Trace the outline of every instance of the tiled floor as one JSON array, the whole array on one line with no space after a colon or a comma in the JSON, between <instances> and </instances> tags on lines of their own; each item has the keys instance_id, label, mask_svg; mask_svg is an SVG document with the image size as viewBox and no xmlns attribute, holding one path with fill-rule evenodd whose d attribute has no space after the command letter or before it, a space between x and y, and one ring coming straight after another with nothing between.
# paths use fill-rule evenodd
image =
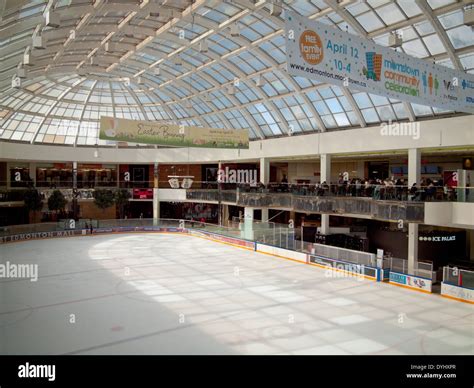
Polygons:
<instances>
[{"instance_id":1,"label":"tiled floor","mask_svg":"<svg viewBox=\"0 0 474 388\"><path fill-rule=\"evenodd\" d=\"M474 307L462 303L353 277L343 278L321 269L189 236L168 234L128 234L31 241L0 246L0 257L3 262L39 264L39 281L31 282L27 279L0 279L0 354L474 354Z\"/></svg>"}]
</instances>

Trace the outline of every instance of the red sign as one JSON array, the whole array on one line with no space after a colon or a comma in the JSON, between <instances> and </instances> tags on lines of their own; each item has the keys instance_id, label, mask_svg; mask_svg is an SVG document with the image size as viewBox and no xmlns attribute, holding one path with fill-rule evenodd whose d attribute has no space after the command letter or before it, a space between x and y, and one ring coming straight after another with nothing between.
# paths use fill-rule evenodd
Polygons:
<instances>
[{"instance_id":1,"label":"red sign","mask_svg":"<svg viewBox=\"0 0 474 388\"><path fill-rule=\"evenodd\" d=\"M133 189L133 199L153 199L153 189L141 188L143 189Z\"/></svg>"}]
</instances>

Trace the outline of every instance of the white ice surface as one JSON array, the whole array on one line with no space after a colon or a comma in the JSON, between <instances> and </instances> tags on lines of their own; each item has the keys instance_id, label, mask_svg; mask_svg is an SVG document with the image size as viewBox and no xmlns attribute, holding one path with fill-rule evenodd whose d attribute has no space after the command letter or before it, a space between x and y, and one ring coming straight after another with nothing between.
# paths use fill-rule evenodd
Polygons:
<instances>
[{"instance_id":1,"label":"white ice surface","mask_svg":"<svg viewBox=\"0 0 474 388\"><path fill-rule=\"evenodd\" d=\"M474 354L474 308L470 305L385 284L354 278L341 278L322 269L185 235L163 234L122 234L31 241L0 246L0 261L39 264L39 280L31 283L28 279L0 279L0 354ZM72 313L76 323L71 323Z\"/></svg>"}]
</instances>

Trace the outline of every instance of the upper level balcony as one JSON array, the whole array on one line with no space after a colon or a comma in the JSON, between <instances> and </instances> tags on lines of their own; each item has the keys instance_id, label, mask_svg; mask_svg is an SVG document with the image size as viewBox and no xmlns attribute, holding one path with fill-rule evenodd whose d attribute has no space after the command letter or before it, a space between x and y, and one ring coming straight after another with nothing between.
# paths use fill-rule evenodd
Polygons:
<instances>
[{"instance_id":1,"label":"upper level balcony","mask_svg":"<svg viewBox=\"0 0 474 388\"><path fill-rule=\"evenodd\" d=\"M280 209L308 213L319 213L337 215L346 215L361 218L367 218L393 222L402 221L420 223L428 223L426 219L426 207L427 203L436 212L437 207L443 208L444 222L438 217L435 222L448 226L465 226L466 222L465 217L461 223L449 218L447 208L452 208L451 213L465 213L456 211L458 206L474 210L474 188L425 187L391 186L374 185L366 187L362 185L269 185L263 187L238 186L233 190L229 187L209 189L191 189L186 191L186 199L194 201L220 202L234 202L237 206ZM432 224L433 218L430 214L429 220Z\"/></svg>"},{"instance_id":2,"label":"upper level balcony","mask_svg":"<svg viewBox=\"0 0 474 388\"><path fill-rule=\"evenodd\" d=\"M256 186L229 184L218 184L214 182L195 182L190 189L178 189L166 188L165 183L161 184L157 192L159 202L200 202L230 204L246 207L278 209L306 213L316 213L346 216L392 222L402 221L452 227L474 229L474 188L425 187L411 188L404 186L393 186L387 187L380 185L301 185L273 184ZM0 206L22 206L24 189L17 188L9 190L0 191ZM78 189L74 196L72 188L59 188L69 202L74 198L80 200L93 200L93 189ZM47 200L54 189L38 189L43 200ZM152 190L147 190L146 200L151 200L154 194ZM136 198L135 189L128 189L132 198ZM119 190L119 187L104 189Z\"/></svg>"}]
</instances>

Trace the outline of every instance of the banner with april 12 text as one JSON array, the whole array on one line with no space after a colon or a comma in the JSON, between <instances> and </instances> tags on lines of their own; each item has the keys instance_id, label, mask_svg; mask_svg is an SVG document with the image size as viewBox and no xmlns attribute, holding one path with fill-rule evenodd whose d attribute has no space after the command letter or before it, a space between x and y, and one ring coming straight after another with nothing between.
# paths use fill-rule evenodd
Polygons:
<instances>
[{"instance_id":1,"label":"banner with april 12 text","mask_svg":"<svg viewBox=\"0 0 474 388\"><path fill-rule=\"evenodd\" d=\"M437 65L429 61L416 58L389 48L378 45L369 40L344 32L337 28L303 17L292 11L285 11L287 69L290 75L305 77L332 84L414 103L474 114L474 75Z\"/></svg>"}]
</instances>

